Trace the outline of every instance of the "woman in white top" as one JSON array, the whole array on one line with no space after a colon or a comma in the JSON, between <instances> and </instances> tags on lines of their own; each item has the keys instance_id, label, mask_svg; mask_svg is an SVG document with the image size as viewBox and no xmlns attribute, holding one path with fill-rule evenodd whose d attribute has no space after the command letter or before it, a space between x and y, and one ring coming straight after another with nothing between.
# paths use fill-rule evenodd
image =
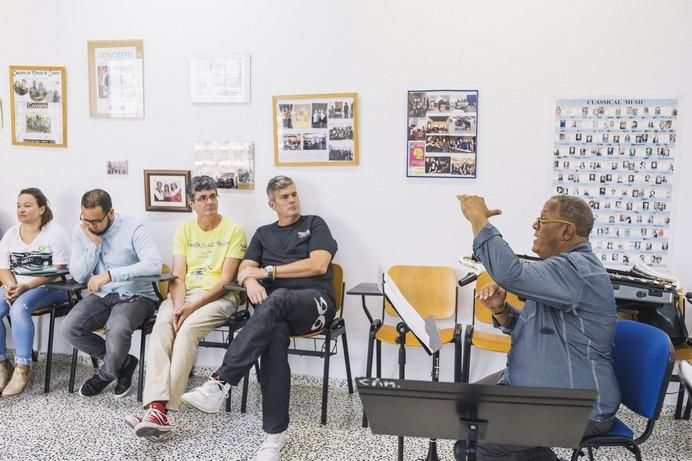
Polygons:
<instances>
[{"instance_id":1,"label":"woman in white top","mask_svg":"<svg viewBox=\"0 0 692 461\"><path fill-rule=\"evenodd\" d=\"M0 388L3 396L19 394L25 390L31 378L31 365L34 329L31 315L34 310L68 299L65 291L44 286L54 278L25 275L20 275L43 269L49 266L60 268L66 267L70 254L69 239L64 229L54 223L50 223L53 217L46 196L36 187L21 190L17 202L17 216L19 223L8 230L0 241L0 344ZM2 318L9 314L11 320L13 341L15 346L15 371L6 356L6 329Z\"/></svg>"}]
</instances>

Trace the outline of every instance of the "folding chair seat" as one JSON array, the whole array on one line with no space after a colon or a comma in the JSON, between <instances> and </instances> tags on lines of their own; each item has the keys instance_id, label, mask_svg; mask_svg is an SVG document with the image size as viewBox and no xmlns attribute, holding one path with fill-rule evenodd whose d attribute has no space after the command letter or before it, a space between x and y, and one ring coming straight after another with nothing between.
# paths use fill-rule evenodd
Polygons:
<instances>
[{"instance_id":1,"label":"folding chair seat","mask_svg":"<svg viewBox=\"0 0 692 461\"><path fill-rule=\"evenodd\" d=\"M387 272L407 300L422 318L432 317L436 321L454 318L454 327L439 329L441 344L455 343L455 381L459 379L460 372L461 328L457 321L458 314L457 303L457 285L456 274L452 268L441 266L428 266L394 265ZM387 313L390 318L399 319L398 314L384 297L381 318L371 320L366 370L368 377L372 376L373 348L375 348L376 368L376 376L381 378L381 343L398 345L399 338L398 323L385 323ZM406 332L404 346L421 347L420 343L411 332ZM433 354L433 377L438 376L435 369L439 364L439 350ZM400 379L405 371L400 367ZM362 425L366 426L367 422L364 416Z\"/></svg>"}]
</instances>

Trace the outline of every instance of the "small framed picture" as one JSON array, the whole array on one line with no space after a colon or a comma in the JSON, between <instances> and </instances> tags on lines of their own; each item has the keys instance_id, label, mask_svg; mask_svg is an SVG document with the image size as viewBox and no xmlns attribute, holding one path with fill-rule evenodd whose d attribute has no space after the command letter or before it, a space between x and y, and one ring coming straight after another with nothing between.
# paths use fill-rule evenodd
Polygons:
<instances>
[{"instance_id":1,"label":"small framed picture","mask_svg":"<svg viewBox=\"0 0 692 461\"><path fill-rule=\"evenodd\" d=\"M192 212L191 208L186 198L186 191L190 182L191 176L190 170L144 170L145 211L184 212Z\"/></svg>"}]
</instances>

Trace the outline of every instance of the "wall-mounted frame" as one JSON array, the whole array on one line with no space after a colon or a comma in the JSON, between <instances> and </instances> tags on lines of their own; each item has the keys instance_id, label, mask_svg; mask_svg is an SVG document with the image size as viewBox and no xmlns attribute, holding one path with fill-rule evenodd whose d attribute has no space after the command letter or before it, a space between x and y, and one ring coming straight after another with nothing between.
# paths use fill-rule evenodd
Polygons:
<instances>
[{"instance_id":1,"label":"wall-mounted frame","mask_svg":"<svg viewBox=\"0 0 692 461\"><path fill-rule=\"evenodd\" d=\"M197 176L206 175L215 179L218 189L241 190L251 190L255 188L255 154L253 142L207 141L195 142L194 149L194 163L193 174Z\"/></svg>"},{"instance_id":2,"label":"wall-mounted frame","mask_svg":"<svg viewBox=\"0 0 692 461\"><path fill-rule=\"evenodd\" d=\"M251 91L251 54L235 54L227 57L214 57L208 58L198 57L191 59L190 68L191 102L196 103L249 103Z\"/></svg>"},{"instance_id":3,"label":"wall-mounted frame","mask_svg":"<svg viewBox=\"0 0 692 461\"><path fill-rule=\"evenodd\" d=\"M414 90L408 91L407 104L407 164L406 173L408 177L476 178L477 155L478 90Z\"/></svg>"},{"instance_id":4,"label":"wall-mounted frame","mask_svg":"<svg viewBox=\"0 0 692 461\"><path fill-rule=\"evenodd\" d=\"M88 65L90 116L94 118L144 118L143 73L143 40L120 40L118 41L88 41Z\"/></svg>"},{"instance_id":5,"label":"wall-mounted frame","mask_svg":"<svg viewBox=\"0 0 692 461\"><path fill-rule=\"evenodd\" d=\"M358 145L358 93L332 93L325 94L283 95L273 96L274 156L276 166L353 166L359 164Z\"/></svg>"},{"instance_id":6,"label":"wall-mounted frame","mask_svg":"<svg viewBox=\"0 0 692 461\"><path fill-rule=\"evenodd\" d=\"M13 145L27 145L45 147L67 147L66 87L66 73L64 67L42 66L10 66L10 80L12 141Z\"/></svg>"},{"instance_id":7,"label":"wall-mounted frame","mask_svg":"<svg viewBox=\"0 0 692 461\"><path fill-rule=\"evenodd\" d=\"M190 183L191 178L191 174L189 170L144 170L144 179L145 207L146 211L183 212L190 212L192 211L189 203L186 198L186 191Z\"/></svg>"}]
</instances>

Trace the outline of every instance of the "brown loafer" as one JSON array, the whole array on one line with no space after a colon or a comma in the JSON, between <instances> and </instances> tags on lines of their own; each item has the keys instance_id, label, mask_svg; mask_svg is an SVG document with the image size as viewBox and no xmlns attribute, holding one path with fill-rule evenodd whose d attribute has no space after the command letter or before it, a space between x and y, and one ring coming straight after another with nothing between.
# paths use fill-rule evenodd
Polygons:
<instances>
[{"instance_id":1,"label":"brown loafer","mask_svg":"<svg viewBox=\"0 0 692 461\"><path fill-rule=\"evenodd\" d=\"M29 384L32 376L31 367L26 365L17 365L15 368L10 380L4 388L2 392L2 396L10 396L17 395L25 391Z\"/></svg>"}]
</instances>

